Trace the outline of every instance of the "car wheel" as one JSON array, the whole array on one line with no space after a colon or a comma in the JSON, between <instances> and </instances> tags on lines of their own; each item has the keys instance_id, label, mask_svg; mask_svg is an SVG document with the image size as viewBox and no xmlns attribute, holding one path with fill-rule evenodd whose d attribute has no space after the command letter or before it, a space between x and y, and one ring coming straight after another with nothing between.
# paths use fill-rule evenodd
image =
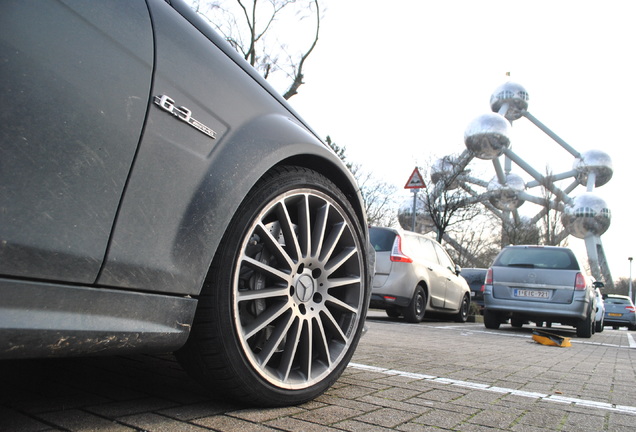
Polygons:
<instances>
[{"instance_id":1,"label":"car wheel","mask_svg":"<svg viewBox=\"0 0 636 432\"><path fill-rule=\"evenodd\" d=\"M577 337L588 338L592 336L594 332L595 321L593 318L592 310L588 310L588 314L586 318L578 322L576 326L576 333Z\"/></svg>"},{"instance_id":2,"label":"car wheel","mask_svg":"<svg viewBox=\"0 0 636 432\"><path fill-rule=\"evenodd\" d=\"M426 294L421 286L417 286L414 293L411 303L405 308L404 312L404 316L407 322L414 323L418 323L422 321L424 317L426 308L427 301Z\"/></svg>"},{"instance_id":3,"label":"car wheel","mask_svg":"<svg viewBox=\"0 0 636 432\"><path fill-rule=\"evenodd\" d=\"M597 333L599 333L603 332L604 328L604 317L603 319L602 317L600 322L596 322L596 329L595 329Z\"/></svg>"},{"instance_id":4,"label":"car wheel","mask_svg":"<svg viewBox=\"0 0 636 432\"><path fill-rule=\"evenodd\" d=\"M222 397L231 397L239 402L264 406L282 406L302 403L315 398L332 385L344 370L351 358L363 331L369 295L365 236L351 205L335 185L317 172L303 168L281 167L267 173L245 198L224 235L203 288L189 341L177 354L184 367L201 383Z\"/></svg>"},{"instance_id":5,"label":"car wheel","mask_svg":"<svg viewBox=\"0 0 636 432\"><path fill-rule=\"evenodd\" d=\"M387 308L385 311L387 316L391 318L398 318L400 315L400 313L398 309L394 308Z\"/></svg>"},{"instance_id":6,"label":"car wheel","mask_svg":"<svg viewBox=\"0 0 636 432\"><path fill-rule=\"evenodd\" d=\"M467 321L469 308L470 306L470 301L469 296L465 295L462 301L461 306L459 311L455 316L455 322L461 323L465 323Z\"/></svg>"},{"instance_id":7,"label":"car wheel","mask_svg":"<svg viewBox=\"0 0 636 432\"><path fill-rule=\"evenodd\" d=\"M484 324L486 328L491 329L499 329L501 323L498 315L497 314L492 312L487 309L484 309Z\"/></svg>"}]
</instances>

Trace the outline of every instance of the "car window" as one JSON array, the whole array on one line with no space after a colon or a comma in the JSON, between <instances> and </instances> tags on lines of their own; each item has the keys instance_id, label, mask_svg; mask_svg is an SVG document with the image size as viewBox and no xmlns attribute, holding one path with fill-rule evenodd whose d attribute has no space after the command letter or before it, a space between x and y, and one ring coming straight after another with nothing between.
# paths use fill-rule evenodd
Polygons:
<instances>
[{"instance_id":1,"label":"car window","mask_svg":"<svg viewBox=\"0 0 636 432\"><path fill-rule=\"evenodd\" d=\"M436 253L434 248L434 244L429 240L425 238L420 238L420 244L423 257L426 260L435 263L440 263Z\"/></svg>"},{"instance_id":2,"label":"car window","mask_svg":"<svg viewBox=\"0 0 636 432\"><path fill-rule=\"evenodd\" d=\"M381 252L391 251L396 235L393 231L381 229L377 229L371 228L369 232L370 238L371 243L376 251Z\"/></svg>"},{"instance_id":3,"label":"car window","mask_svg":"<svg viewBox=\"0 0 636 432\"><path fill-rule=\"evenodd\" d=\"M430 242L433 244L433 245L437 254L439 261L442 266L447 268L453 271L454 267L455 267L454 264L446 252L439 244Z\"/></svg>"},{"instance_id":4,"label":"car window","mask_svg":"<svg viewBox=\"0 0 636 432\"><path fill-rule=\"evenodd\" d=\"M542 268L551 269L558 269L579 270L578 264L573 255L566 249L538 248L508 248L501 252L494 265L498 266Z\"/></svg>"},{"instance_id":5,"label":"car window","mask_svg":"<svg viewBox=\"0 0 636 432\"><path fill-rule=\"evenodd\" d=\"M630 304L629 300L625 299L617 298L613 298L609 297L605 299L605 303L608 304L624 304L628 305Z\"/></svg>"},{"instance_id":6,"label":"car window","mask_svg":"<svg viewBox=\"0 0 636 432\"><path fill-rule=\"evenodd\" d=\"M462 270L461 275L469 284L472 283L483 283L485 279L485 270L484 272L480 272L468 271Z\"/></svg>"}]
</instances>

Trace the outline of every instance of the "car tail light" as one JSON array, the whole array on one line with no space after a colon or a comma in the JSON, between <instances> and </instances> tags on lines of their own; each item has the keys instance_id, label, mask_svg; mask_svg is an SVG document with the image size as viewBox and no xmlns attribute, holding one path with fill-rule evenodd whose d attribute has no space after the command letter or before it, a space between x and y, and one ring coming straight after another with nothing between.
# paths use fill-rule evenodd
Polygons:
<instances>
[{"instance_id":1,"label":"car tail light","mask_svg":"<svg viewBox=\"0 0 636 432\"><path fill-rule=\"evenodd\" d=\"M587 285L586 286L586 281L584 277L581 273L577 273L576 275L575 282L575 290L585 290Z\"/></svg>"},{"instance_id":2,"label":"car tail light","mask_svg":"<svg viewBox=\"0 0 636 432\"><path fill-rule=\"evenodd\" d=\"M632 306L627 306L625 307L628 311L628 312L632 313L636 313L636 307Z\"/></svg>"},{"instance_id":3,"label":"car tail light","mask_svg":"<svg viewBox=\"0 0 636 432\"><path fill-rule=\"evenodd\" d=\"M489 268L487 271L485 279L485 285L492 285L493 279L493 272L492 268Z\"/></svg>"},{"instance_id":4,"label":"car tail light","mask_svg":"<svg viewBox=\"0 0 636 432\"><path fill-rule=\"evenodd\" d=\"M403 253L401 247L401 243L402 241L400 235L396 235L392 249L390 259L393 262L397 262L412 263L413 259Z\"/></svg>"}]
</instances>

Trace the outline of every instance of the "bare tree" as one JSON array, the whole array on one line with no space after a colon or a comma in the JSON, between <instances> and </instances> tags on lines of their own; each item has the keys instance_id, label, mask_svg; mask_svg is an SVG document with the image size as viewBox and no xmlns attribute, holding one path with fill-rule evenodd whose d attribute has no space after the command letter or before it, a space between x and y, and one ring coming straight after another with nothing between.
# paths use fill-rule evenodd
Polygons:
<instances>
[{"instance_id":1,"label":"bare tree","mask_svg":"<svg viewBox=\"0 0 636 432\"><path fill-rule=\"evenodd\" d=\"M461 172L455 172L441 177L433 187L422 189L422 193L418 194L417 200L427 216L435 227L437 241L441 242L446 232L452 231L453 227L472 220L481 213L481 209L477 205L473 203L469 194L464 190L456 186Z\"/></svg>"},{"instance_id":2,"label":"bare tree","mask_svg":"<svg viewBox=\"0 0 636 432\"><path fill-rule=\"evenodd\" d=\"M562 227L561 220L561 212L554 208L555 196L547 187L543 187L542 190L544 205L541 230L543 239L543 244L548 245L564 245L568 242L559 236L559 227ZM546 179L552 178L552 172L549 167L546 167Z\"/></svg>"},{"instance_id":3,"label":"bare tree","mask_svg":"<svg viewBox=\"0 0 636 432\"><path fill-rule=\"evenodd\" d=\"M371 225L391 227L397 225L397 208L398 204L395 199L397 192L397 188L393 185L378 179L372 173L363 171L360 165L353 165L352 172L357 181L364 201L368 223Z\"/></svg>"},{"instance_id":4,"label":"bare tree","mask_svg":"<svg viewBox=\"0 0 636 432\"><path fill-rule=\"evenodd\" d=\"M465 222L461 223L454 229L453 236L454 241L462 247L446 248L455 262L462 267L471 267L488 268L500 250L499 238L493 228L494 224L493 217L489 212L485 211L469 222Z\"/></svg>"},{"instance_id":5,"label":"bare tree","mask_svg":"<svg viewBox=\"0 0 636 432\"><path fill-rule=\"evenodd\" d=\"M304 66L307 59L314 49L318 41L320 30L321 12L319 0L189 0L195 10L209 21L244 58L267 79L284 82L283 98L288 99L297 94L299 88L304 82Z\"/></svg>"},{"instance_id":6,"label":"bare tree","mask_svg":"<svg viewBox=\"0 0 636 432\"><path fill-rule=\"evenodd\" d=\"M394 226L397 222L397 204L395 200L396 192L396 187L386 182L379 180L371 172L365 172L360 164L354 164L347 159L346 151L346 147L341 147L332 140L330 136L327 136L325 141L345 164L349 169L358 183L359 189L364 201L367 216L367 220L370 225L383 226Z\"/></svg>"}]
</instances>

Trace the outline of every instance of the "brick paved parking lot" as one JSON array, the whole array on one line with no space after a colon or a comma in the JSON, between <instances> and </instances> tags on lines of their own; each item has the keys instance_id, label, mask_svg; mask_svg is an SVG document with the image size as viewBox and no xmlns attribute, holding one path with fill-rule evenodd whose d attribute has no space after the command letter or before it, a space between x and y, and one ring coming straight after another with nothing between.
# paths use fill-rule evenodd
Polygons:
<instances>
[{"instance_id":1,"label":"brick paved parking lot","mask_svg":"<svg viewBox=\"0 0 636 432\"><path fill-rule=\"evenodd\" d=\"M459 324L432 320L416 325L388 318L380 311L370 311L369 332L364 337L352 362L338 382L325 394L314 401L300 406L274 409L255 409L213 400L183 372L170 355L15 361L0 362L0 431L356 431L633 431L636 427L636 332L607 329L589 339L576 339L573 329L556 327L551 330L572 338L572 346L567 348L544 346L531 341L531 328L514 329L506 325L494 332L477 323Z\"/></svg>"}]
</instances>

